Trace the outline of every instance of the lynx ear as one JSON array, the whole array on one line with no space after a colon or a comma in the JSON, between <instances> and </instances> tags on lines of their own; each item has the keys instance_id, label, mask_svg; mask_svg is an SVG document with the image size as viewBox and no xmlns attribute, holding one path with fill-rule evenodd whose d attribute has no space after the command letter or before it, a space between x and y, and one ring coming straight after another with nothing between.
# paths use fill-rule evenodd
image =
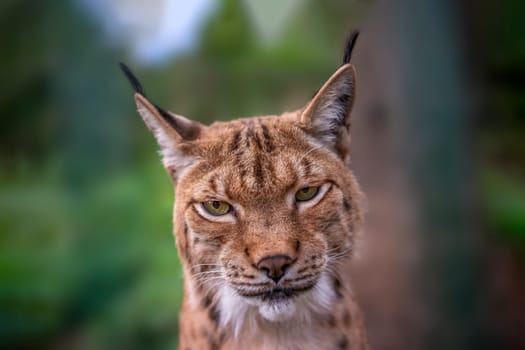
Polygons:
<instances>
[{"instance_id":1,"label":"lynx ear","mask_svg":"<svg viewBox=\"0 0 525 350\"><path fill-rule=\"evenodd\" d=\"M349 160L350 132L350 115L355 95L355 68L350 64L345 64L336 71L318 92L305 108L301 115L301 123L308 133L337 152L345 162Z\"/></svg>"},{"instance_id":2,"label":"lynx ear","mask_svg":"<svg viewBox=\"0 0 525 350\"><path fill-rule=\"evenodd\" d=\"M160 147L164 166L168 169L171 175L176 179L184 168L194 162L195 158L188 153L187 148L180 147L185 143L197 139L205 126L197 122L188 119L182 116L174 114L163 109L150 102L145 96L144 91L139 81L125 65L121 63L120 66L136 92L134 96L138 111L147 126L155 137Z\"/></svg>"},{"instance_id":3,"label":"lynx ear","mask_svg":"<svg viewBox=\"0 0 525 350\"><path fill-rule=\"evenodd\" d=\"M354 31L348 38L344 52L342 66L336 71L316 94L301 114L301 124L310 134L336 151L345 162L349 163L350 131L350 114L353 104L355 96L355 69L350 63L352 52L359 35L359 31Z\"/></svg>"}]
</instances>

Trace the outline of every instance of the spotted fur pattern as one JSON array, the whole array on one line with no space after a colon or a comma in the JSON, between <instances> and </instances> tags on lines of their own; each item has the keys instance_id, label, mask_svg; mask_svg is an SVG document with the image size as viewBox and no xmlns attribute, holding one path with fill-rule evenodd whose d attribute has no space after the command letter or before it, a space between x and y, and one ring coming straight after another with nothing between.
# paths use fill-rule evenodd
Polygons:
<instances>
[{"instance_id":1,"label":"spotted fur pattern","mask_svg":"<svg viewBox=\"0 0 525 350\"><path fill-rule=\"evenodd\" d=\"M277 116L263 116L216 123L206 126L160 109L146 99L141 86L135 97L139 112L160 145L164 165L175 184L174 233L184 272L184 297L180 318L180 349L368 349L362 317L351 290L344 266L352 255L361 218L359 186L349 168L350 112L355 94L355 72L353 66L346 62L327 82L303 109ZM283 277L276 283L257 263L270 256L286 256L289 260ZM230 203L232 209L223 216L209 216L201 205L209 200ZM319 188L317 195L309 202L298 202L294 196L299 189L315 186Z\"/></svg>"}]
</instances>

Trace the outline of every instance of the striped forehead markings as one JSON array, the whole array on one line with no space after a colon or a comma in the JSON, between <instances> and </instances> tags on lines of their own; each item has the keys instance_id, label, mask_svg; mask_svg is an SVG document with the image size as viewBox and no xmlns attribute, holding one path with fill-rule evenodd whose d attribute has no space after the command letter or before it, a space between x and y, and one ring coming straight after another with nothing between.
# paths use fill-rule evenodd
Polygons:
<instances>
[{"instance_id":1,"label":"striped forehead markings","mask_svg":"<svg viewBox=\"0 0 525 350\"><path fill-rule=\"evenodd\" d=\"M232 141L229 148L230 152L234 152L238 149L241 138L241 131L236 129L233 135Z\"/></svg>"},{"instance_id":2,"label":"striped forehead markings","mask_svg":"<svg viewBox=\"0 0 525 350\"><path fill-rule=\"evenodd\" d=\"M244 147L240 153L243 153L253 145L255 148L267 153L271 153L275 149L272 139L271 133L268 126L264 123L263 118L257 118L253 119L241 120L240 123L242 127L234 131L231 143L230 144L229 151L237 153L243 145Z\"/></svg>"},{"instance_id":3,"label":"striped forehead markings","mask_svg":"<svg viewBox=\"0 0 525 350\"><path fill-rule=\"evenodd\" d=\"M253 120L251 119L247 121L246 128L245 128L246 130L244 140L245 138L245 145L247 148L250 147L251 142L251 138L252 138L254 134L253 125Z\"/></svg>"},{"instance_id":4,"label":"striped forehead markings","mask_svg":"<svg viewBox=\"0 0 525 350\"><path fill-rule=\"evenodd\" d=\"M286 157L287 152L281 154L289 160L282 159L278 161L272 154L275 150L275 136L273 132L277 132L275 121L261 116L261 118L238 120L232 127L226 151L230 154L233 165L236 169L236 177L245 190L250 191L252 187L260 191L264 187L271 186L288 178L293 177L295 185L300 177L307 181L310 177L318 172L316 164L308 154L314 151L316 146L297 157Z\"/></svg>"},{"instance_id":5,"label":"striped forehead markings","mask_svg":"<svg viewBox=\"0 0 525 350\"><path fill-rule=\"evenodd\" d=\"M264 147L266 152L270 153L273 151L274 147L271 141L271 140L268 128L265 124L261 122L262 136L263 134L264 142Z\"/></svg>"},{"instance_id":6,"label":"striped forehead markings","mask_svg":"<svg viewBox=\"0 0 525 350\"><path fill-rule=\"evenodd\" d=\"M271 153L274 149L271 134L271 126L267 124L263 118L254 118L250 119L240 120L230 137L229 145L227 148L228 152L234 157L234 161L239 170L240 179L243 184L251 183L258 187L263 187L265 180L274 178L274 167L271 160L266 160L263 153ZM251 175L251 179L246 177Z\"/></svg>"}]
</instances>

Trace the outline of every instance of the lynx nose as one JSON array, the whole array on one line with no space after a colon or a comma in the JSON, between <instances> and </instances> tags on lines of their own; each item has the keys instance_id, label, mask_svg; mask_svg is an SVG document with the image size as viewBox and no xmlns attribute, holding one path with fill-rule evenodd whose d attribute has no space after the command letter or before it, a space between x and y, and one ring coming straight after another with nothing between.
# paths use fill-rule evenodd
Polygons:
<instances>
[{"instance_id":1,"label":"lynx nose","mask_svg":"<svg viewBox=\"0 0 525 350\"><path fill-rule=\"evenodd\" d=\"M282 277L285 273L286 269L290 266L292 262L292 258L288 256L284 255L277 255L273 256L268 256L261 259L256 265L257 269L266 273L266 275L277 283Z\"/></svg>"}]
</instances>

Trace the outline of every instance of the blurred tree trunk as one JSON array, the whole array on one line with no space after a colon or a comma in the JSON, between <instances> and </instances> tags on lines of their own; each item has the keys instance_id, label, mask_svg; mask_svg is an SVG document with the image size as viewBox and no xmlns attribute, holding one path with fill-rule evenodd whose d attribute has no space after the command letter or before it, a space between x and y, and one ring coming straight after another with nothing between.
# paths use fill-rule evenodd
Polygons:
<instances>
[{"instance_id":1,"label":"blurred tree trunk","mask_svg":"<svg viewBox=\"0 0 525 350\"><path fill-rule=\"evenodd\" d=\"M480 348L476 315L476 267L469 227L469 168L468 161L469 143L466 126L468 119L468 83L462 70L462 54L459 50L459 33L456 27L456 14L451 2L436 0L379 1L365 26L356 53L359 95L354 116L354 165L369 200L369 211L364 237L365 252L361 261L354 267L356 288L364 306L369 325L371 342L376 349L455 349Z\"/></svg>"},{"instance_id":2,"label":"blurred tree trunk","mask_svg":"<svg viewBox=\"0 0 525 350\"><path fill-rule=\"evenodd\" d=\"M400 0L398 9L400 33L405 39L406 60L403 64L406 75L406 112L404 120L406 135L401 151L405 155L419 210L419 221L420 233L423 237L423 293L428 310L429 326L425 334L424 349L455 349L480 348L476 314L477 303L476 266L473 248L474 239L469 221L469 199L470 186L468 162L470 149L467 131L468 111L468 84L462 65L462 54L459 50L460 34L453 2L434 0L430 1Z\"/></svg>"}]
</instances>

